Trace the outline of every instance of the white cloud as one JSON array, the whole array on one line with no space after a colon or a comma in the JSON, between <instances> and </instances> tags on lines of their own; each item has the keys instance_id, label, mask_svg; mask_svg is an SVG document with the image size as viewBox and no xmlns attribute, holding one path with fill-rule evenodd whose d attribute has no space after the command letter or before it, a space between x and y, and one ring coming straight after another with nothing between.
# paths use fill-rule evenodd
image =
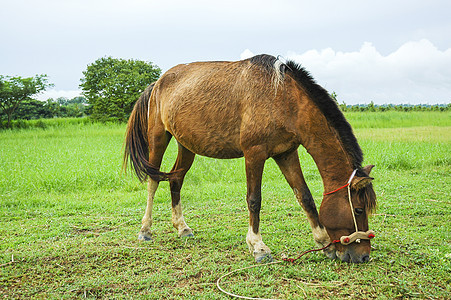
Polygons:
<instances>
[{"instance_id":1,"label":"white cloud","mask_svg":"<svg viewBox=\"0 0 451 300\"><path fill-rule=\"evenodd\" d=\"M311 50L301 54L289 52L287 57L301 63L316 79L321 85L331 92L336 91L340 102L344 101L348 104L365 103L372 101L378 104L393 103L408 103L412 104L431 103L451 103L451 48L444 51L438 50L429 40L423 39L422 40L408 42L392 53L384 56L370 43L366 42L357 52L341 52L328 48L320 51Z\"/></svg>"},{"instance_id":2,"label":"white cloud","mask_svg":"<svg viewBox=\"0 0 451 300\"><path fill-rule=\"evenodd\" d=\"M254 54L248 49L244 50L240 55L240 59L242 60L247 59L254 56Z\"/></svg>"}]
</instances>

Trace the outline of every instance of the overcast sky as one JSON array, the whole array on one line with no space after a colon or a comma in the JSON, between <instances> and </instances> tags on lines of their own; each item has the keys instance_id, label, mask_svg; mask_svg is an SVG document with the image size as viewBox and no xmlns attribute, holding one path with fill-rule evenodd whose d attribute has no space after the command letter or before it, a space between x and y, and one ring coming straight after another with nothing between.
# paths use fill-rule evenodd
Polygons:
<instances>
[{"instance_id":1,"label":"overcast sky","mask_svg":"<svg viewBox=\"0 0 451 300\"><path fill-rule=\"evenodd\" d=\"M264 53L295 60L303 65L323 87L338 94L339 101L349 104L374 102L378 104L391 103L451 103L451 1L447 0L373 0L315 1L293 0L259 1L135 0L0 0L0 24L2 31L0 42L0 74L12 76L32 76L46 73L55 87L39 98L73 97L79 94L78 85L87 65L104 56L151 61L165 71L176 64L196 61L219 60L237 60Z\"/></svg>"}]
</instances>

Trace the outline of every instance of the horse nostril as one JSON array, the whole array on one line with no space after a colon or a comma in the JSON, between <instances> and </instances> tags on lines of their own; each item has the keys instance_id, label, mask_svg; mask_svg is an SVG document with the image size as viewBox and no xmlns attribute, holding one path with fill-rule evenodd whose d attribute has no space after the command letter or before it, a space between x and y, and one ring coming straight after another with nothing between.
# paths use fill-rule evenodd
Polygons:
<instances>
[{"instance_id":1,"label":"horse nostril","mask_svg":"<svg viewBox=\"0 0 451 300\"><path fill-rule=\"evenodd\" d=\"M368 254L364 255L361 259L363 260L361 261L365 263L368 262L370 260L370 256Z\"/></svg>"}]
</instances>

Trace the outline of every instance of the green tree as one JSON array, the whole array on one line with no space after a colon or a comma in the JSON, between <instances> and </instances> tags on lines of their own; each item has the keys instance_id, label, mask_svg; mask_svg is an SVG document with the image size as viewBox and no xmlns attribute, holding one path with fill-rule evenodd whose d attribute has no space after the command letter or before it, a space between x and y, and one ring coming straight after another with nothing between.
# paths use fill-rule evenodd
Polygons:
<instances>
[{"instance_id":1,"label":"green tree","mask_svg":"<svg viewBox=\"0 0 451 300\"><path fill-rule=\"evenodd\" d=\"M23 78L19 76L15 77L5 76L0 75L0 111L2 115L6 114L7 118L7 128L10 128L12 116L13 114L22 102L39 93L49 87L53 86L53 84L49 84L48 81L47 75L36 75L35 77Z\"/></svg>"},{"instance_id":2,"label":"green tree","mask_svg":"<svg viewBox=\"0 0 451 300\"><path fill-rule=\"evenodd\" d=\"M102 121L107 121L111 120L118 121L126 121L130 114L137 99L147 86L158 79L161 73L161 69L150 62L135 60L116 59L111 57L105 57L97 60L92 64L88 65L80 84L84 95L91 106L89 111L94 119Z\"/></svg>"},{"instance_id":3,"label":"green tree","mask_svg":"<svg viewBox=\"0 0 451 300\"><path fill-rule=\"evenodd\" d=\"M33 119L46 118L50 117L50 113L45 105L45 102L33 99L25 99L15 111L11 119L14 120L28 120Z\"/></svg>"}]
</instances>

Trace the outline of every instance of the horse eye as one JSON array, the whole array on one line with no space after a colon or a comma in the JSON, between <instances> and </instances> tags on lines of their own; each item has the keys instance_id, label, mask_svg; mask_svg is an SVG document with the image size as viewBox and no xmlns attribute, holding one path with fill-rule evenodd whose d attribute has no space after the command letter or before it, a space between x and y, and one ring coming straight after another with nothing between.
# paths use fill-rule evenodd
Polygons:
<instances>
[{"instance_id":1,"label":"horse eye","mask_svg":"<svg viewBox=\"0 0 451 300\"><path fill-rule=\"evenodd\" d=\"M355 208L355 211L356 215L360 215L365 211L361 208Z\"/></svg>"}]
</instances>

